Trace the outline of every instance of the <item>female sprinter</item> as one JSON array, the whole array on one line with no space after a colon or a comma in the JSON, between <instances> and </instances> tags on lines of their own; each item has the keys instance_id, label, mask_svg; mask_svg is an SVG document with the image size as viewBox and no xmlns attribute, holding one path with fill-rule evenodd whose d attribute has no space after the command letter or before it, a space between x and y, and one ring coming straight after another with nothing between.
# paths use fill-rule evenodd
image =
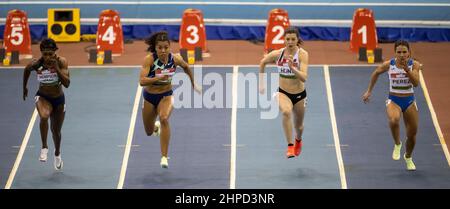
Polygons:
<instances>
[{"instance_id":1,"label":"female sprinter","mask_svg":"<svg viewBox=\"0 0 450 209\"><path fill-rule=\"evenodd\" d=\"M298 29L294 27L291 27L285 30L284 38L286 47L269 53L261 60L260 65L259 86L259 90L262 95L265 91L265 86L263 82L263 77L265 70L265 66L270 63L275 63L277 67L280 76L279 81L279 87L277 95L280 110L282 114L282 122L285 136L288 146L286 154L287 158L291 158L300 155L302 146L303 122L306 104L306 96L305 83L307 79L308 63L308 52L301 48L302 40L300 37ZM294 119L294 128L296 132L295 145L294 144L292 134L292 114Z\"/></svg>"},{"instance_id":2,"label":"female sprinter","mask_svg":"<svg viewBox=\"0 0 450 209\"><path fill-rule=\"evenodd\" d=\"M419 75L420 63L419 63L411 58L410 47L408 42L400 40L394 44L395 58L385 62L376 68L372 74L370 82L367 90L362 97L363 102L368 103L374 86L380 74L388 72L390 84L389 96L386 102L388 120L392 135L395 143L392 157L395 161L400 159L400 153L402 145L399 134L400 130L399 126L400 118L403 114L404 123L405 123L407 139L406 140L406 151L403 157L406 163L407 170L414 171L416 167L412 160L412 153L415 145L418 126L418 109L415 100L413 87L416 87L419 83Z\"/></svg>"},{"instance_id":3,"label":"female sprinter","mask_svg":"<svg viewBox=\"0 0 450 209\"><path fill-rule=\"evenodd\" d=\"M36 108L40 117L40 131L42 143L42 148L40 154L39 160L43 162L47 161L48 146L47 144L48 122L50 118L51 124L51 130L55 148L54 155L54 166L56 170L61 170L63 166L63 162L61 156L61 131L65 116L65 97L61 85L68 89L70 82L68 67L68 63L64 57L59 56L55 53L58 48L54 40L50 39L44 39L40 44L40 50L42 55L40 59L34 60L25 67L23 78L23 100L25 100L28 94L27 84L31 71L36 71L39 84L39 89L36 94L35 98Z\"/></svg>"},{"instance_id":4,"label":"female sprinter","mask_svg":"<svg viewBox=\"0 0 450 209\"><path fill-rule=\"evenodd\" d=\"M190 79L193 89L200 93L202 89L196 85L194 81L193 75L188 64L182 59L180 55L175 55L170 52L170 43L168 33L164 31L153 33L148 39L144 42L149 45L148 51L151 53L145 57L140 74L140 85L144 87L143 95L144 99L142 115L145 129L147 135L150 136L153 134L160 137L161 154L162 156L160 163L162 168L168 168L168 150L171 132L170 127L169 120L173 107L172 105L173 101L171 81L177 66L181 66ZM157 116L159 116L159 121L155 121Z\"/></svg>"}]
</instances>

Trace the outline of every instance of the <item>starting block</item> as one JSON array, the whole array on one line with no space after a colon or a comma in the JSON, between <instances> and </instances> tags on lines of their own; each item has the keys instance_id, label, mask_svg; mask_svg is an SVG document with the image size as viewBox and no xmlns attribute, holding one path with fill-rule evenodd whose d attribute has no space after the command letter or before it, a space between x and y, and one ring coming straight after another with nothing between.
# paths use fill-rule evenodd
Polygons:
<instances>
[{"instance_id":1,"label":"starting block","mask_svg":"<svg viewBox=\"0 0 450 209\"><path fill-rule=\"evenodd\" d=\"M89 63L96 63L97 54L97 50L95 49L90 49L89 52Z\"/></svg>"},{"instance_id":2,"label":"starting block","mask_svg":"<svg viewBox=\"0 0 450 209\"><path fill-rule=\"evenodd\" d=\"M202 48L200 47L195 47L194 52L196 62L197 61L203 61L202 50Z\"/></svg>"},{"instance_id":3,"label":"starting block","mask_svg":"<svg viewBox=\"0 0 450 209\"><path fill-rule=\"evenodd\" d=\"M104 53L104 63L105 63L107 64L112 63L112 51L110 50L106 50Z\"/></svg>"},{"instance_id":4,"label":"starting block","mask_svg":"<svg viewBox=\"0 0 450 209\"><path fill-rule=\"evenodd\" d=\"M268 21L266 26L265 37L265 53L267 53L273 50L279 49L284 47L284 35L285 29L289 27L290 23L287 11L282 9L274 9L269 12L269 14Z\"/></svg>"},{"instance_id":5,"label":"starting block","mask_svg":"<svg viewBox=\"0 0 450 209\"><path fill-rule=\"evenodd\" d=\"M7 51L3 49L1 53L6 52L2 55L0 55L1 56L3 56L2 61L2 62L4 66L8 66L12 64L19 64L19 55L20 55L19 51L17 51L7 52Z\"/></svg>"},{"instance_id":6,"label":"starting block","mask_svg":"<svg viewBox=\"0 0 450 209\"><path fill-rule=\"evenodd\" d=\"M377 62L381 62L383 61L382 56L382 49L380 48L375 48L375 50L371 50L366 48L367 47L361 47L359 48L358 59L360 61L366 61L371 64Z\"/></svg>"},{"instance_id":7,"label":"starting block","mask_svg":"<svg viewBox=\"0 0 450 209\"><path fill-rule=\"evenodd\" d=\"M377 35L375 21L373 11L369 9L364 8L360 8L355 11L353 17L353 21L351 30L350 41L350 50L355 53L362 47L364 47L368 50L375 50L378 46Z\"/></svg>"},{"instance_id":8,"label":"starting block","mask_svg":"<svg viewBox=\"0 0 450 209\"><path fill-rule=\"evenodd\" d=\"M195 50L180 49L180 54L185 62L186 62L191 65L196 63L194 62L197 61L202 61L202 49L199 47L195 47Z\"/></svg>"},{"instance_id":9,"label":"starting block","mask_svg":"<svg viewBox=\"0 0 450 209\"><path fill-rule=\"evenodd\" d=\"M19 54L23 56L22 58L32 58L31 44L31 40L30 31L27 18L27 15L24 11L15 9L10 11L9 10L6 20L4 32L4 36L3 46L4 50L2 62L5 58L9 58L8 64L19 64Z\"/></svg>"},{"instance_id":10,"label":"starting block","mask_svg":"<svg viewBox=\"0 0 450 209\"><path fill-rule=\"evenodd\" d=\"M90 54L92 54L92 57L90 57L89 62L93 62L99 65L112 63L112 52L111 50L99 51L98 52L94 49L90 51Z\"/></svg>"},{"instance_id":11,"label":"starting block","mask_svg":"<svg viewBox=\"0 0 450 209\"><path fill-rule=\"evenodd\" d=\"M9 63L14 64L19 64L19 55L20 55L19 51L12 51L11 54L11 62Z\"/></svg>"},{"instance_id":12,"label":"starting block","mask_svg":"<svg viewBox=\"0 0 450 209\"><path fill-rule=\"evenodd\" d=\"M0 48L0 61L4 61L2 60L4 59L6 54L6 50L4 48Z\"/></svg>"},{"instance_id":13,"label":"starting block","mask_svg":"<svg viewBox=\"0 0 450 209\"><path fill-rule=\"evenodd\" d=\"M103 51L99 51L98 54L96 49L90 49L89 52L89 63L96 63L99 65L112 63L112 51L110 50Z\"/></svg>"},{"instance_id":14,"label":"starting block","mask_svg":"<svg viewBox=\"0 0 450 209\"><path fill-rule=\"evenodd\" d=\"M202 11L197 9L186 9L183 14L179 37L180 53L185 61L193 65L196 61L202 61L203 53L206 49L206 32L203 17ZM193 56L188 56L190 54Z\"/></svg>"}]
</instances>

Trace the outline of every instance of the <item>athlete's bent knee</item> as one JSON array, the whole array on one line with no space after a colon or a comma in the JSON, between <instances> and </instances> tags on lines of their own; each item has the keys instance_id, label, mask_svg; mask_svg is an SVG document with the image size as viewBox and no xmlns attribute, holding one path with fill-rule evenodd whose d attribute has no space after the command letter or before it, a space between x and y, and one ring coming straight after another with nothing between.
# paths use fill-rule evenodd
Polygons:
<instances>
[{"instance_id":1,"label":"athlete's bent knee","mask_svg":"<svg viewBox=\"0 0 450 209\"><path fill-rule=\"evenodd\" d=\"M400 121L400 118L389 118L388 121L389 119L389 124L392 125L398 125Z\"/></svg>"},{"instance_id":2,"label":"athlete's bent knee","mask_svg":"<svg viewBox=\"0 0 450 209\"><path fill-rule=\"evenodd\" d=\"M145 127L145 131L147 136L151 136L153 134L154 130L154 125L152 125L148 127Z\"/></svg>"},{"instance_id":3,"label":"athlete's bent knee","mask_svg":"<svg viewBox=\"0 0 450 209\"><path fill-rule=\"evenodd\" d=\"M282 108L281 112L284 118L285 117L291 117L291 111L289 110L283 110Z\"/></svg>"},{"instance_id":4,"label":"athlete's bent knee","mask_svg":"<svg viewBox=\"0 0 450 209\"><path fill-rule=\"evenodd\" d=\"M169 116L167 115L161 115L159 116L161 125L168 125L169 123Z\"/></svg>"},{"instance_id":5,"label":"athlete's bent knee","mask_svg":"<svg viewBox=\"0 0 450 209\"><path fill-rule=\"evenodd\" d=\"M43 115L42 117L41 115L40 122L43 123L47 123L49 119L49 116L47 115Z\"/></svg>"},{"instance_id":6,"label":"athlete's bent knee","mask_svg":"<svg viewBox=\"0 0 450 209\"><path fill-rule=\"evenodd\" d=\"M52 131L52 135L54 139L57 138L61 138L61 133L56 131Z\"/></svg>"},{"instance_id":7,"label":"athlete's bent knee","mask_svg":"<svg viewBox=\"0 0 450 209\"><path fill-rule=\"evenodd\" d=\"M417 134L417 130L411 130L407 131L407 134L406 134L408 138L415 138Z\"/></svg>"}]
</instances>

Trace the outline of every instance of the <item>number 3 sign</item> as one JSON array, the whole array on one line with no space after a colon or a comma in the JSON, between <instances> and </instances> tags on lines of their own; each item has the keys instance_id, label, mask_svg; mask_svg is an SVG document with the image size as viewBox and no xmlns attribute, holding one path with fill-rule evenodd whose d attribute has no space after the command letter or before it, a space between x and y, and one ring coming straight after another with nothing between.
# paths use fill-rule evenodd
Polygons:
<instances>
[{"instance_id":1,"label":"number 3 sign","mask_svg":"<svg viewBox=\"0 0 450 209\"><path fill-rule=\"evenodd\" d=\"M197 47L201 47L202 51L206 51L206 32L203 17L201 10L195 9L186 9L183 14L181 27L180 28L179 44L181 49L193 50Z\"/></svg>"}]
</instances>

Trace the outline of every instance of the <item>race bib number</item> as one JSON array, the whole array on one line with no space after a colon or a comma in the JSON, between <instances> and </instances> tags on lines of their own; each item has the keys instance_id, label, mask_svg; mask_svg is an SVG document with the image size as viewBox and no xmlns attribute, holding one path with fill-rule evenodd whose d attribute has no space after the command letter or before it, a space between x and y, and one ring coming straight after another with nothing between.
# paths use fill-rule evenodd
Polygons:
<instances>
[{"instance_id":1,"label":"race bib number","mask_svg":"<svg viewBox=\"0 0 450 209\"><path fill-rule=\"evenodd\" d=\"M155 75L157 77L161 77L168 76L168 79L164 81L166 82L170 82L171 81L176 69L174 68L170 68L166 69L160 69L156 70Z\"/></svg>"},{"instance_id":2,"label":"race bib number","mask_svg":"<svg viewBox=\"0 0 450 209\"><path fill-rule=\"evenodd\" d=\"M47 84L51 83L59 81L58 80L58 76L56 72L52 70L44 70L42 71L37 73L37 80L41 83Z\"/></svg>"}]
</instances>

